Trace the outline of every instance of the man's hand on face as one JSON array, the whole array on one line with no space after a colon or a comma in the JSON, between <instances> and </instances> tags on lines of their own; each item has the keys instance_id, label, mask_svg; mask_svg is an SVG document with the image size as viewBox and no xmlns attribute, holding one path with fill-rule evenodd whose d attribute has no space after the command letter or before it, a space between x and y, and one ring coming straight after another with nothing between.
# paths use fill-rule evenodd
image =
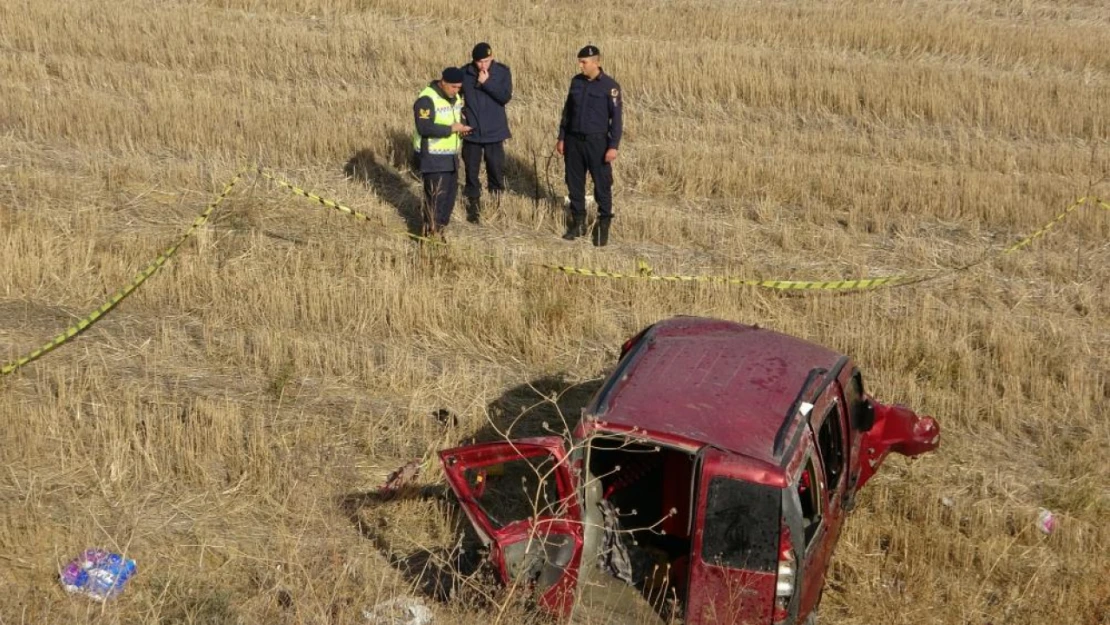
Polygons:
<instances>
[{"instance_id":1,"label":"man's hand on face","mask_svg":"<svg viewBox=\"0 0 1110 625\"><path fill-rule=\"evenodd\" d=\"M478 83L483 84L487 81L489 77L489 73L488 69L484 69L479 71L478 78Z\"/></svg>"}]
</instances>

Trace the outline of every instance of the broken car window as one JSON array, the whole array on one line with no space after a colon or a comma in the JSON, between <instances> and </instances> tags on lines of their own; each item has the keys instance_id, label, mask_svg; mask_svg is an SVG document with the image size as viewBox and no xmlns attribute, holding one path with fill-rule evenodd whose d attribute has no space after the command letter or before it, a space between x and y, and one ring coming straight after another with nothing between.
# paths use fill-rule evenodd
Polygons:
<instances>
[{"instance_id":1,"label":"broken car window","mask_svg":"<svg viewBox=\"0 0 1110 625\"><path fill-rule=\"evenodd\" d=\"M500 529L514 522L544 516L555 516L559 510L560 503L554 469L555 461L550 455L544 454L476 468L469 468L464 471L464 476L477 504L491 521L495 528Z\"/></svg>"},{"instance_id":2,"label":"broken car window","mask_svg":"<svg viewBox=\"0 0 1110 625\"><path fill-rule=\"evenodd\" d=\"M780 531L781 491L773 487L715 476L708 486L702 556L707 563L733 568L767 572L776 570Z\"/></svg>"},{"instance_id":3,"label":"broken car window","mask_svg":"<svg viewBox=\"0 0 1110 625\"><path fill-rule=\"evenodd\" d=\"M805 527L804 532L807 548L816 534L819 527L823 513L821 486L812 456L806 459L805 467L796 485L796 489L800 500L802 516Z\"/></svg>"},{"instance_id":4,"label":"broken car window","mask_svg":"<svg viewBox=\"0 0 1110 625\"><path fill-rule=\"evenodd\" d=\"M842 420L839 401L830 406L818 433L819 446L828 482L828 487L830 494L835 492L845 465Z\"/></svg>"}]
</instances>

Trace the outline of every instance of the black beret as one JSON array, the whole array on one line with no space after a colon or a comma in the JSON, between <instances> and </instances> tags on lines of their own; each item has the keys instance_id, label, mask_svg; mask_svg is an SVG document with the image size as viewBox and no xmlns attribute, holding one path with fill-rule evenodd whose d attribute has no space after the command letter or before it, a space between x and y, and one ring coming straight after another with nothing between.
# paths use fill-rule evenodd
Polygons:
<instances>
[{"instance_id":1,"label":"black beret","mask_svg":"<svg viewBox=\"0 0 1110 625\"><path fill-rule=\"evenodd\" d=\"M600 56L600 50L596 46L592 45L587 45L580 50L577 55L578 58L583 58L596 56Z\"/></svg>"},{"instance_id":2,"label":"black beret","mask_svg":"<svg viewBox=\"0 0 1110 625\"><path fill-rule=\"evenodd\" d=\"M453 84L462 83L465 75L463 70L457 67L447 67L442 71L441 79L443 82Z\"/></svg>"},{"instance_id":3,"label":"black beret","mask_svg":"<svg viewBox=\"0 0 1110 625\"><path fill-rule=\"evenodd\" d=\"M487 43L483 42L477 44L472 50L472 60L475 61L481 60L489 57L493 54L491 46Z\"/></svg>"}]
</instances>

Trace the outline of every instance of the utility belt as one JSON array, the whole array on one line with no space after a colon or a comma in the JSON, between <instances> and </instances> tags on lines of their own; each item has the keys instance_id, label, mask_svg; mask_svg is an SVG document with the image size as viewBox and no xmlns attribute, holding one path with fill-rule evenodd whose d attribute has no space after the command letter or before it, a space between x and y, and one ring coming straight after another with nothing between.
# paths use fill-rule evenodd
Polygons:
<instances>
[{"instance_id":1,"label":"utility belt","mask_svg":"<svg viewBox=\"0 0 1110 625\"><path fill-rule=\"evenodd\" d=\"M583 133L579 132L565 131L565 137L570 138L572 137L577 139L584 140L592 138L601 137L608 137L608 132Z\"/></svg>"}]
</instances>

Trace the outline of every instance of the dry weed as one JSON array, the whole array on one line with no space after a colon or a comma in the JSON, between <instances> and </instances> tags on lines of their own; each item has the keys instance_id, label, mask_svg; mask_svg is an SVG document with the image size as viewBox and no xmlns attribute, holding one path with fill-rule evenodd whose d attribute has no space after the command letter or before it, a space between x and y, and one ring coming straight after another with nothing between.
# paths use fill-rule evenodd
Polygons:
<instances>
[{"instance_id":1,"label":"dry weed","mask_svg":"<svg viewBox=\"0 0 1110 625\"><path fill-rule=\"evenodd\" d=\"M620 0L591 7L560 1L413 4L401 0L11 1L0 6L0 362L16 357L94 308L160 252L243 164L258 161L371 217L359 222L259 181L244 185L161 273L84 336L0 383L0 623L358 623L369 606L406 593L437 595L426 573L452 568L463 520L439 495L443 486L430 460L413 497L387 503L368 497L394 468L507 423L547 396L607 373L621 341L652 321L675 314L711 315L769 326L852 353L877 395L937 415L945 431L940 452L911 463L893 460L864 495L838 548L822 608L825 624L1110 623L1108 412L1110 210L1082 209L1028 249L922 286L839 296L567 277L536 267L545 261L634 273L641 258L657 272L771 278L830 279L954 268L1011 244L1086 193L1110 197L1110 9L1095 1L756 3ZM485 228L455 224L449 250L420 248L399 235L420 200L405 160L410 104L424 83L486 39L516 74L509 195ZM591 40L627 93L626 140L618 165L614 244L603 251L558 240L561 167L547 162L575 50ZM102 608L63 594L56 567L92 544L128 552L141 568L123 596ZM433 603L438 623L484 623L498 595L476 577L457 602ZM1038 507L1055 510L1061 529L1047 537L1033 529ZM342 166L367 149L375 166L347 179ZM504 622L531 617L511 606ZM432 416L446 407L458 422Z\"/></svg>"}]
</instances>

